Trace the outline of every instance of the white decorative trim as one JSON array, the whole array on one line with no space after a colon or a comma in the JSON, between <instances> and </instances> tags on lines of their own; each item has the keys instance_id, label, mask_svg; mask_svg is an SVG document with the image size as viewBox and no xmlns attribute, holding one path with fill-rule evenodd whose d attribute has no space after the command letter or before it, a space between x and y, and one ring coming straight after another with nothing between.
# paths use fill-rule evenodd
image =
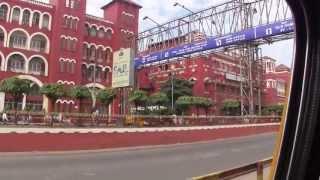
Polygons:
<instances>
[{"instance_id":1,"label":"white decorative trim","mask_svg":"<svg viewBox=\"0 0 320 180\"><path fill-rule=\"evenodd\" d=\"M106 32L111 31L112 34L114 34L114 30L110 27L107 27L102 25L92 24L88 22L85 22L85 26L86 25L90 28L91 28L95 27L96 31L100 30L101 28Z\"/></svg>"},{"instance_id":2,"label":"white decorative trim","mask_svg":"<svg viewBox=\"0 0 320 180\"><path fill-rule=\"evenodd\" d=\"M62 38L70 40L74 40L78 41L79 40L75 37L68 36L62 35L59 37Z\"/></svg>"},{"instance_id":3,"label":"white decorative trim","mask_svg":"<svg viewBox=\"0 0 320 180\"><path fill-rule=\"evenodd\" d=\"M123 29L121 29L121 33L122 32L129 35L134 35L134 32L129 30Z\"/></svg>"},{"instance_id":4,"label":"white decorative trim","mask_svg":"<svg viewBox=\"0 0 320 180\"><path fill-rule=\"evenodd\" d=\"M23 15L25 11L29 11L30 17L29 15L29 20L28 24L30 25L30 21L32 21L31 17L33 12L32 11L30 8L24 8L21 13L23 14L20 14L20 19L19 24L22 24L23 16Z\"/></svg>"},{"instance_id":5,"label":"white decorative trim","mask_svg":"<svg viewBox=\"0 0 320 180\"><path fill-rule=\"evenodd\" d=\"M89 88L94 88L105 89L107 88L103 85L99 83L91 83L84 85Z\"/></svg>"},{"instance_id":6,"label":"white decorative trim","mask_svg":"<svg viewBox=\"0 0 320 180\"><path fill-rule=\"evenodd\" d=\"M86 17L92 19L99 21L105 22L111 24L115 24L113 22L106 20L100 17L97 17L92 15L86 14Z\"/></svg>"},{"instance_id":7,"label":"white decorative trim","mask_svg":"<svg viewBox=\"0 0 320 180\"><path fill-rule=\"evenodd\" d=\"M73 81L68 81L58 80L57 82L58 84L69 85L75 85L75 82Z\"/></svg>"},{"instance_id":8,"label":"white decorative trim","mask_svg":"<svg viewBox=\"0 0 320 180\"><path fill-rule=\"evenodd\" d=\"M4 71L5 69L5 65L4 67L5 63L5 60L6 62L4 54L0 51L1 62L0 67L0 71Z\"/></svg>"},{"instance_id":9,"label":"white decorative trim","mask_svg":"<svg viewBox=\"0 0 320 180\"><path fill-rule=\"evenodd\" d=\"M134 15L128 12L124 11L123 10L122 15L123 15L131 17L136 17Z\"/></svg>"},{"instance_id":10,"label":"white decorative trim","mask_svg":"<svg viewBox=\"0 0 320 180\"><path fill-rule=\"evenodd\" d=\"M67 105L72 104L74 105L76 103L72 100L66 100L58 99L56 102L56 104L69 104Z\"/></svg>"},{"instance_id":11,"label":"white decorative trim","mask_svg":"<svg viewBox=\"0 0 320 180\"><path fill-rule=\"evenodd\" d=\"M0 24L0 29L2 30L4 34L4 38L3 45L5 47L7 47L7 39L8 35L6 29L2 26ZM1 6L1 5L0 4L0 6Z\"/></svg>"},{"instance_id":12,"label":"white decorative trim","mask_svg":"<svg viewBox=\"0 0 320 180\"><path fill-rule=\"evenodd\" d=\"M76 64L76 60L75 59L61 58L58 60L61 62L67 62Z\"/></svg>"},{"instance_id":13,"label":"white decorative trim","mask_svg":"<svg viewBox=\"0 0 320 180\"><path fill-rule=\"evenodd\" d=\"M29 75L18 75L17 78L22 79L30 80L30 81L34 82L40 87L42 87L44 85L40 80L33 76Z\"/></svg>"}]
</instances>

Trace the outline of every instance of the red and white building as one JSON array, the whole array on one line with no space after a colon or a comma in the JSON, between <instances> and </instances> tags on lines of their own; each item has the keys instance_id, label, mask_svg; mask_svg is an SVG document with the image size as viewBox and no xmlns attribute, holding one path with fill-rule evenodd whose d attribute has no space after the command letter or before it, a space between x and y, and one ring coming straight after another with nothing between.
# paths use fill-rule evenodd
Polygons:
<instances>
[{"instance_id":1,"label":"red and white building","mask_svg":"<svg viewBox=\"0 0 320 180\"><path fill-rule=\"evenodd\" d=\"M86 0L50 0L48 4L35 0L0 0L0 81L9 77L17 77L23 79L27 79L33 82L34 91L29 95L24 97L22 101L18 106L23 109L28 108L35 110L48 109L48 100L40 95L39 88L45 84L50 83L60 83L68 86L79 85L101 89L111 86L113 53L121 48L125 48L131 46L131 37L138 33L138 28L139 10L141 6L129 0L113 0L102 8L105 17L101 18L86 14ZM75 111L78 102L72 99L59 99L56 103L60 111ZM0 112L12 105L12 101L10 96L0 92ZM117 114L119 107L117 99L109 110Z\"/></svg>"},{"instance_id":2,"label":"red and white building","mask_svg":"<svg viewBox=\"0 0 320 180\"><path fill-rule=\"evenodd\" d=\"M276 64L276 60L269 57L265 57L263 58L264 68L264 74L263 78L264 80L264 88L262 98L263 105L266 106L284 104L286 100L286 96L288 92L288 88L290 88L291 73L291 69L285 65L281 64L277 66Z\"/></svg>"}]
</instances>

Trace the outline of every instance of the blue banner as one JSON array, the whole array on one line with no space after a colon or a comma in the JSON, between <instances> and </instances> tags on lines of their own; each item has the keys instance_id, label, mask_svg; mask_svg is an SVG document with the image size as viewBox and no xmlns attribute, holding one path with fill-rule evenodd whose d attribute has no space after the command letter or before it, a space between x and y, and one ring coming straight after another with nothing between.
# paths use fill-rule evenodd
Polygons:
<instances>
[{"instance_id":1,"label":"blue banner","mask_svg":"<svg viewBox=\"0 0 320 180\"><path fill-rule=\"evenodd\" d=\"M152 64L150 63L158 62L162 60L173 58L194 53L228 46L237 44L242 42L255 40L268 37L289 33L294 31L294 24L293 20L288 20L270 24L256 27L219 37L213 37L206 39L208 40L188 44L165 50L138 57L135 58L135 67L137 68L143 65Z\"/></svg>"}]
</instances>

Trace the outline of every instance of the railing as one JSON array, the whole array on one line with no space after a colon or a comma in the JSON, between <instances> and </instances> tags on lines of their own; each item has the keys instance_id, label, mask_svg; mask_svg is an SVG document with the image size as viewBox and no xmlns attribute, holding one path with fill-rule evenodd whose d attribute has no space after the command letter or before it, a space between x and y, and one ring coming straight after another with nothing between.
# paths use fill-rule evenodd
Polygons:
<instances>
[{"instance_id":1,"label":"railing","mask_svg":"<svg viewBox=\"0 0 320 180\"><path fill-rule=\"evenodd\" d=\"M280 122L280 116L250 116L246 117L234 116L170 116L149 115L147 116L139 115L114 115L110 116L106 114L102 114L66 113L55 113L47 114L42 112L38 113L30 112L20 112L16 113L12 112L7 112L6 115L7 119L3 119L0 115L0 125L20 125L43 126L54 126L71 127L78 126L83 127L87 126L104 127L161 127L188 126L202 126L225 125L251 124L268 123L276 123Z\"/></svg>"},{"instance_id":2,"label":"railing","mask_svg":"<svg viewBox=\"0 0 320 180\"><path fill-rule=\"evenodd\" d=\"M241 177L242 176L255 172L257 172L257 180L262 180L264 179L264 175L263 173L265 168L271 164L272 162L272 158L270 158L265 160L264 160L250 164L232 169L215 173L203 176L197 177L192 178L192 180L228 180ZM252 179L245 179L248 180L254 180Z\"/></svg>"},{"instance_id":3,"label":"railing","mask_svg":"<svg viewBox=\"0 0 320 180\"><path fill-rule=\"evenodd\" d=\"M49 8L53 8L53 5L50 4L43 1L37 0L21 0L21 1L29 3L36 5L37 5Z\"/></svg>"}]
</instances>

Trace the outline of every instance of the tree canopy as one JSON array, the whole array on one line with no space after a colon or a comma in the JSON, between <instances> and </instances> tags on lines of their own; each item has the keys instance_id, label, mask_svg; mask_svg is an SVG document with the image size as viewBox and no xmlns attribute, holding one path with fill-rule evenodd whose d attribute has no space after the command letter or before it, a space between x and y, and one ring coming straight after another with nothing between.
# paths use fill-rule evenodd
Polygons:
<instances>
[{"instance_id":1,"label":"tree canopy","mask_svg":"<svg viewBox=\"0 0 320 180\"><path fill-rule=\"evenodd\" d=\"M178 98L182 96L192 96L192 93L193 83L187 80L175 78L174 79L170 79L163 84L161 88L161 92L165 94L166 94L169 99L172 99L172 83L173 85L173 98L174 104L175 104Z\"/></svg>"},{"instance_id":2,"label":"tree canopy","mask_svg":"<svg viewBox=\"0 0 320 180\"><path fill-rule=\"evenodd\" d=\"M157 92L157 93L152 94L149 99L151 105L159 106L163 106L168 105L169 101L169 99L166 94L161 92Z\"/></svg>"},{"instance_id":3,"label":"tree canopy","mask_svg":"<svg viewBox=\"0 0 320 180\"><path fill-rule=\"evenodd\" d=\"M97 98L100 102L106 106L109 106L116 97L116 93L115 90L110 88L111 89L108 89L100 90L97 95Z\"/></svg>"},{"instance_id":4,"label":"tree canopy","mask_svg":"<svg viewBox=\"0 0 320 180\"><path fill-rule=\"evenodd\" d=\"M222 111L227 115L237 115L237 114L240 110L241 106L240 102L238 100L228 99L223 102Z\"/></svg>"},{"instance_id":5,"label":"tree canopy","mask_svg":"<svg viewBox=\"0 0 320 180\"><path fill-rule=\"evenodd\" d=\"M87 99L91 97L91 94L88 87L82 86L74 86L71 88L70 89L68 93L70 97L80 100Z\"/></svg>"},{"instance_id":6,"label":"tree canopy","mask_svg":"<svg viewBox=\"0 0 320 180\"><path fill-rule=\"evenodd\" d=\"M18 103L18 102L23 96L23 94L28 94L32 89L31 84L32 86L32 82L29 80L21 79L14 77L13 77L1 81L0 86L0 91L6 93L10 94L13 97L14 101L14 108L16 111Z\"/></svg>"},{"instance_id":7,"label":"tree canopy","mask_svg":"<svg viewBox=\"0 0 320 180\"><path fill-rule=\"evenodd\" d=\"M48 97L50 100L55 101L60 98L65 96L66 95L66 91L64 87L64 85L60 84L47 84L40 88L41 95L42 94Z\"/></svg>"}]
</instances>

